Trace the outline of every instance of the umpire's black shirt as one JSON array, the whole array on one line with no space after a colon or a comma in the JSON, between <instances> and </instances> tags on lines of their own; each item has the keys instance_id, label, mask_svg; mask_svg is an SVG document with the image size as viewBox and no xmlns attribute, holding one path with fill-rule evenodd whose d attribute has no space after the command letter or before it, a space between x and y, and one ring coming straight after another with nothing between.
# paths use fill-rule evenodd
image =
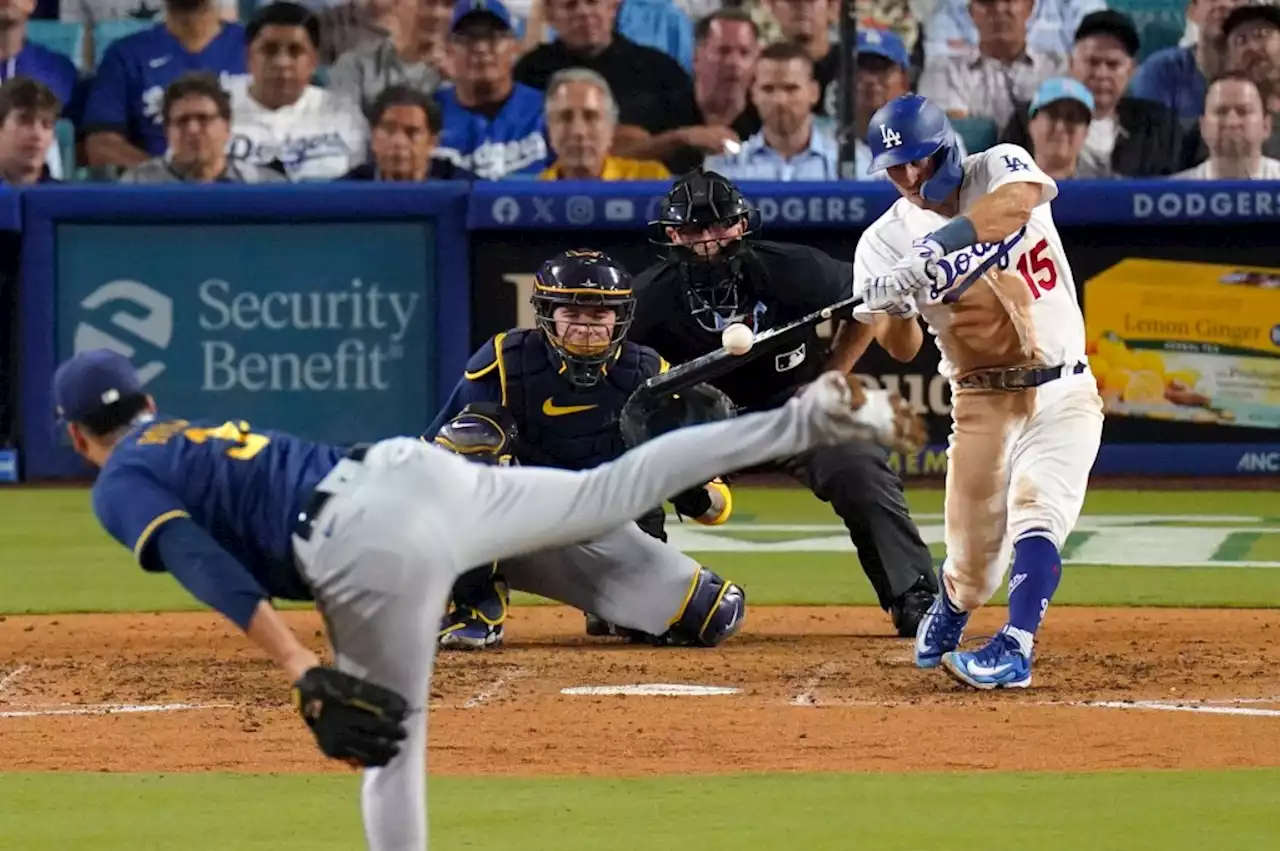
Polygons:
<instances>
[{"instance_id":1,"label":"umpire's black shirt","mask_svg":"<svg viewBox=\"0 0 1280 851\"><path fill-rule=\"evenodd\" d=\"M792 322L852 295L853 264L836 260L819 250L800 245L765 241L751 242L739 286L743 310L758 310L756 333ZM653 348L674 365L722 348L721 334L703 329L690 313L679 264L666 260L641 272L633 281L637 296L636 314L627 339ZM799 344L762 356L711 382L725 393L742 409L755 410L777 407L793 394L795 389L822 374L829 350L814 328Z\"/></svg>"}]
</instances>

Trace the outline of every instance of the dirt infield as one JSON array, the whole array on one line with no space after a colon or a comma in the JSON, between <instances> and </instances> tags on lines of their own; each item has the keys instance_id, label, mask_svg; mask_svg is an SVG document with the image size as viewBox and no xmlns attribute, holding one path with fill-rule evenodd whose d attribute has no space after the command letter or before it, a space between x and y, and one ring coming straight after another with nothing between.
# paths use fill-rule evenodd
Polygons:
<instances>
[{"instance_id":1,"label":"dirt infield","mask_svg":"<svg viewBox=\"0 0 1280 851\"><path fill-rule=\"evenodd\" d=\"M1073 770L1280 765L1280 611L1056 608L1040 641L1035 688L1026 692L980 694L963 690L940 673L915 670L909 642L887 637L887 618L877 610L836 608L755 608L744 633L721 649L696 651L640 648L583 636L581 616L562 608L515 609L502 651L441 656L432 693L430 761L434 773L619 775L791 770ZM0 618L0 765L19 770L188 771L331 771L286 703L286 685L274 668L218 618L208 614L138 614ZM562 689L662 685L730 692L716 695L648 696L562 693ZM319 620L313 613L295 612L287 616L320 649ZM971 634L989 634L999 623L999 610L976 617Z\"/></svg>"}]
</instances>

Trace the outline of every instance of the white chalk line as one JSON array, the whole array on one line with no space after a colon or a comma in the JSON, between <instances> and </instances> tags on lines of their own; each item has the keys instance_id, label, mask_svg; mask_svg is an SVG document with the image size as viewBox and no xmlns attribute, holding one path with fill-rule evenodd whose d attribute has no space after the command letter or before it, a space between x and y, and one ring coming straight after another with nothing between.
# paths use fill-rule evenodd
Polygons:
<instances>
[{"instance_id":1,"label":"white chalk line","mask_svg":"<svg viewBox=\"0 0 1280 851\"><path fill-rule=\"evenodd\" d=\"M62 704L40 705L25 709L0 711L0 718L19 718L65 716L94 716L103 715L156 713L239 708L233 704L199 704L174 703L170 704L96 704L86 705Z\"/></svg>"},{"instance_id":2,"label":"white chalk line","mask_svg":"<svg viewBox=\"0 0 1280 851\"><path fill-rule=\"evenodd\" d=\"M0 695L15 684L21 677L28 673L31 669L29 665L21 665L0 679Z\"/></svg>"},{"instance_id":3,"label":"white chalk line","mask_svg":"<svg viewBox=\"0 0 1280 851\"><path fill-rule=\"evenodd\" d=\"M1257 708L1257 704L1280 704L1280 697L1262 697L1260 698L1180 699L1162 700L1150 699L1077 701L1018 701L1009 705L1042 708L1091 708L1182 712L1253 717L1280 717L1280 709ZM811 693L803 693L788 701L788 705L816 708L878 708L887 709L919 705L903 701L844 699L815 699Z\"/></svg>"}]
</instances>

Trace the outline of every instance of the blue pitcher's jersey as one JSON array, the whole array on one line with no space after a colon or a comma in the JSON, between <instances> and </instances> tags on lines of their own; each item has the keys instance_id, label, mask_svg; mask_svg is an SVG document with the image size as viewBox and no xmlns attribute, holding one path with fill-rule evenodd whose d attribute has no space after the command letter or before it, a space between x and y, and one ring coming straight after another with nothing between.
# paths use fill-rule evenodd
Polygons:
<instances>
[{"instance_id":1,"label":"blue pitcher's jersey","mask_svg":"<svg viewBox=\"0 0 1280 851\"><path fill-rule=\"evenodd\" d=\"M245 33L242 26L226 23L219 34L198 54L188 53L177 39L162 24L116 41L107 49L90 90L84 110L83 123L85 132L104 131L118 132L153 156L163 155L167 147L161 113L165 88L186 72L201 70L221 75L224 89L233 77L246 73Z\"/></svg>"},{"instance_id":2,"label":"blue pitcher's jersey","mask_svg":"<svg viewBox=\"0 0 1280 851\"><path fill-rule=\"evenodd\" d=\"M313 443L280 432L251 432L247 423L231 422L220 424L159 417L137 426L116 446L92 488L92 505L100 523L115 539L132 550L144 570L164 570L147 546L166 521L188 516L243 565L273 598L305 600L312 596L293 563L291 541L293 527L315 487L346 453L336 447Z\"/></svg>"},{"instance_id":3,"label":"blue pitcher's jersey","mask_svg":"<svg viewBox=\"0 0 1280 851\"><path fill-rule=\"evenodd\" d=\"M435 96L442 109L442 131L433 156L453 162L455 166L475 174L479 179L492 180L519 174L535 177L549 164L551 157L545 136L544 95L538 90L516 83L509 98L492 119L484 113L464 107L458 100L455 90L451 87L440 90Z\"/></svg>"}]
</instances>

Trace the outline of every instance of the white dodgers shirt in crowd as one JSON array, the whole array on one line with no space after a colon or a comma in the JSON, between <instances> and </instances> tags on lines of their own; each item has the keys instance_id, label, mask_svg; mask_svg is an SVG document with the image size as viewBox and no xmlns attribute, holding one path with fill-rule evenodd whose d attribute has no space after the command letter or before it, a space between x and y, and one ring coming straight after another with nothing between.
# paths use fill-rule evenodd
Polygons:
<instances>
[{"instance_id":1,"label":"white dodgers shirt in crowd","mask_svg":"<svg viewBox=\"0 0 1280 851\"><path fill-rule=\"evenodd\" d=\"M916 303L936 340L942 357L939 371L945 377L956 377L976 369L1037 364L1053 366L1086 362L1084 325L1070 267L1049 206L1058 193L1056 182L1042 171L1023 147L1002 144L964 159L959 213L967 213L980 198L1007 184L1020 181L1041 184L1041 198L1026 226L999 243L980 243L950 254L939 263L938 286L919 295ZM855 250L855 295L865 290L867 280L888 274L898 260L911 250L912 243L945 225L950 219L901 198L865 231ZM953 304L943 304L938 300L994 257L1000 259Z\"/></svg>"},{"instance_id":2,"label":"white dodgers shirt in crowd","mask_svg":"<svg viewBox=\"0 0 1280 851\"><path fill-rule=\"evenodd\" d=\"M266 166L278 161L292 182L336 180L367 160L370 135L368 124L358 105L353 100L310 85L294 104L275 110L265 108L251 97L248 91L251 79L246 76L227 86L232 102L232 122L229 154L231 158Z\"/></svg>"}]
</instances>

